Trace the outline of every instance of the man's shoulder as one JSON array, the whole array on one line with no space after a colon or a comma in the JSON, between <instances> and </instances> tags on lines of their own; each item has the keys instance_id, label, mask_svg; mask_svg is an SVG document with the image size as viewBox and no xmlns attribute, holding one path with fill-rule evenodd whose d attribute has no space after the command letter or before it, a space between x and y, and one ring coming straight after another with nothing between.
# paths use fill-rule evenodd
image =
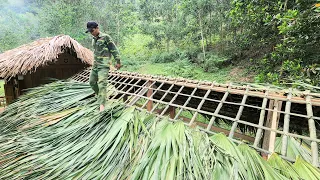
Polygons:
<instances>
[{"instance_id":1,"label":"man's shoulder","mask_svg":"<svg viewBox=\"0 0 320 180\"><path fill-rule=\"evenodd\" d=\"M110 39L112 37L110 35L105 33L101 33L101 35L99 35L101 39Z\"/></svg>"}]
</instances>

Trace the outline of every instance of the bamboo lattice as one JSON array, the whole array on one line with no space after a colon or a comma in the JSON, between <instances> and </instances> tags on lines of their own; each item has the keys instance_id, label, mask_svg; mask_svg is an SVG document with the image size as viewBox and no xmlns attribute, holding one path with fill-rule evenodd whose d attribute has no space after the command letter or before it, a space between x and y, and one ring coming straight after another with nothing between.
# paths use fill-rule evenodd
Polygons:
<instances>
[{"instance_id":1,"label":"bamboo lattice","mask_svg":"<svg viewBox=\"0 0 320 180\"><path fill-rule=\"evenodd\" d=\"M210 134L222 132L229 136L233 141L240 143L246 142L252 147L261 152L269 155L275 151L275 140L276 136L283 136L280 154L287 160L295 161L287 157L287 152L288 138L291 137L305 141L310 143L311 149L312 161L313 165L319 167L318 146L320 142L319 135L320 105L320 94L316 93L297 91L290 89L282 90L265 87L256 88L248 85L218 84L214 82L198 81L185 79L146 75L136 73L122 72L110 72L108 78L108 96L109 100L121 101L125 103L129 106L135 106L141 110L146 110L151 113L155 114L159 117L167 117L172 121L183 120L187 126L198 126L201 130ZM88 69L72 77L73 80L84 82L88 82L89 78L90 70ZM223 122L231 125L230 129L219 126ZM250 129L253 134L246 133L245 129ZM264 148L265 144L269 148Z\"/></svg>"}]
</instances>

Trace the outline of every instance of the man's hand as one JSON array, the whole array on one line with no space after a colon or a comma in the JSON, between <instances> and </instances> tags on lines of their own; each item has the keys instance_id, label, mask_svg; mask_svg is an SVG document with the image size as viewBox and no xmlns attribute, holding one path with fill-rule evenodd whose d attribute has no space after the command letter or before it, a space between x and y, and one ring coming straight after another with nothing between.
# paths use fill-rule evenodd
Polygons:
<instances>
[{"instance_id":1,"label":"man's hand","mask_svg":"<svg viewBox=\"0 0 320 180\"><path fill-rule=\"evenodd\" d=\"M116 68L118 71L121 67L121 63L117 63L115 67L116 67Z\"/></svg>"}]
</instances>

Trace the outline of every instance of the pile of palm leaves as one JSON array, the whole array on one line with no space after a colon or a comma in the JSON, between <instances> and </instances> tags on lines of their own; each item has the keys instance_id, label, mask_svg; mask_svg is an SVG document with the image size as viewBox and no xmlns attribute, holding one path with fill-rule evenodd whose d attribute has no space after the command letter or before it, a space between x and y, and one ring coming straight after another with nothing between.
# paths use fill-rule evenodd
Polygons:
<instances>
[{"instance_id":1,"label":"pile of palm leaves","mask_svg":"<svg viewBox=\"0 0 320 180\"><path fill-rule=\"evenodd\" d=\"M266 162L257 152L244 144L236 145L223 135L219 134L210 137L196 128L187 127L181 122L172 123L165 119L158 119L144 112L139 111L132 107L127 109L123 104L109 102L104 112L98 112L98 106L89 85L72 82L56 82L33 90L8 107L0 116L0 179L317 179L320 175L320 171L298 156L296 163L292 164L285 161L275 154Z\"/></svg>"}]
</instances>

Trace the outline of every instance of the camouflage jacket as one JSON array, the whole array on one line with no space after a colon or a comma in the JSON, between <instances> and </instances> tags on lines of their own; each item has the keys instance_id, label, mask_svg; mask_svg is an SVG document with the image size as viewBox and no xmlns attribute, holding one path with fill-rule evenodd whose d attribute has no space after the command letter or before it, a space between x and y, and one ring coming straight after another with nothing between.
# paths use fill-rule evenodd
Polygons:
<instances>
[{"instance_id":1,"label":"camouflage jacket","mask_svg":"<svg viewBox=\"0 0 320 180\"><path fill-rule=\"evenodd\" d=\"M93 37L93 41L92 42L94 49L94 58L95 62L94 63L101 65L107 65L110 63L111 55L112 54L117 63L120 63L120 57L119 52L116 46L111 37L107 34L102 33L100 32L101 33L97 36L99 37Z\"/></svg>"}]
</instances>

